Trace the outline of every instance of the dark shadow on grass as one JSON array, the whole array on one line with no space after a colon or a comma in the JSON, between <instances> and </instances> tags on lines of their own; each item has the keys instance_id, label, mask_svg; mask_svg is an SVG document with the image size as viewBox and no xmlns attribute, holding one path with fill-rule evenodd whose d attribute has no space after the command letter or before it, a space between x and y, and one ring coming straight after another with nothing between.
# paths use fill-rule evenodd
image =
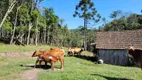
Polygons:
<instances>
[{"instance_id":1,"label":"dark shadow on grass","mask_svg":"<svg viewBox=\"0 0 142 80\"><path fill-rule=\"evenodd\" d=\"M97 58L96 58L92 56L78 55L80 56L76 55L74 57L78 58L83 59L94 62L97 61Z\"/></svg>"},{"instance_id":2,"label":"dark shadow on grass","mask_svg":"<svg viewBox=\"0 0 142 80\"><path fill-rule=\"evenodd\" d=\"M37 65L36 68L43 69L50 69L51 67L52 66L46 65L40 65L42 66ZM29 67L34 68L35 65L33 64L27 64L25 65L19 65L22 67Z\"/></svg>"},{"instance_id":3,"label":"dark shadow on grass","mask_svg":"<svg viewBox=\"0 0 142 80\"><path fill-rule=\"evenodd\" d=\"M97 76L102 77L108 80L135 80L133 79L121 78L110 77L102 75L96 74L90 74L93 76Z\"/></svg>"}]
</instances>

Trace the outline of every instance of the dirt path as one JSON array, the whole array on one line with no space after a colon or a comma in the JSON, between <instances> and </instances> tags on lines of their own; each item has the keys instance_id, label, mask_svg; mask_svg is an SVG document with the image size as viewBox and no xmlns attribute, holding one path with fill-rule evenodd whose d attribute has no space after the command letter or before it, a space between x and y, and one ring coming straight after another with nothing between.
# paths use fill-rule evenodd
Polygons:
<instances>
[{"instance_id":1,"label":"dirt path","mask_svg":"<svg viewBox=\"0 0 142 80\"><path fill-rule=\"evenodd\" d=\"M37 66L37 68L33 68L34 66L34 64L27 64L23 66L28 67L32 67L32 69L31 70L27 70L21 73L20 74L20 78L21 76L20 80L38 80L38 74L40 71L44 71L45 70L43 69L50 70L50 67L51 66L46 67L48 66L45 67L44 65L41 65L41 67ZM48 69L48 68L49 68L49 69Z\"/></svg>"},{"instance_id":2,"label":"dirt path","mask_svg":"<svg viewBox=\"0 0 142 80\"><path fill-rule=\"evenodd\" d=\"M28 70L22 73L21 75L21 79L19 80L37 80L38 79L37 75L38 77L38 73L43 69L37 69L35 68L31 70Z\"/></svg>"},{"instance_id":3,"label":"dirt path","mask_svg":"<svg viewBox=\"0 0 142 80\"><path fill-rule=\"evenodd\" d=\"M19 74L20 78L20 80L38 80L38 73L44 69L38 68L34 68L30 70L27 70ZM17 57L24 56L27 58L28 56L28 59L32 57L31 56L33 52L3 52L5 53L0 53L0 58L6 57L9 58L13 58ZM23 65L26 67L34 66L34 64L25 64L27 65ZM24 57L24 59L25 59L25 58ZM0 62L0 64L1 64L1 63ZM2 64L3 64L3 63L2 62ZM19 80L19 79L18 78L18 80Z\"/></svg>"}]
</instances>

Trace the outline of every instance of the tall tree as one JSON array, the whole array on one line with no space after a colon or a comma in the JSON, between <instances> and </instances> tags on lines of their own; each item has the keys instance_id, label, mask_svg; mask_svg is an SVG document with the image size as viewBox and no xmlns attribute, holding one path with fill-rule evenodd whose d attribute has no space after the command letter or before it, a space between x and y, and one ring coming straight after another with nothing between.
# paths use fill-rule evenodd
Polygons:
<instances>
[{"instance_id":1,"label":"tall tree","mask_svg":"<svg viewBox=\"0 0 142 80\"><path fill-rule=\"evenodd\" d=\"M47 27L47 40L46 38L48 45L49 43L52 44L53 42L53 38L54 40L55 36L58 36L53 34L55 34L58 32L56 31L58 28L58 24L57 26L58 22L58 16L55 15L54 12L53 8L44 8L44 14L46 18L46 22L48 26ZM55 30L55 33L54 32Z\"/></svg>"},{"instance_id":2,"label":"tall tree","mask_svg":"<svg viewBox=\"0 0 142 80\"><path fill-rule=\"evenodd\" d=\"M59 20L58 16L54 13L54 9L52 8L47 8L42 12L41 11L39 7L41 1L44 1L42 0L16 0L19 2L15 4L15 5L11 11L7 16L0 30L0 39L6 39L8 43L10 42L15 44L19 43L20 40L21 44L37 44L37 42L40 44L56 45L61 46L67 46L76 45L80 46L81 38L75 39L76 37L76 34L80 35L79 30L74 36L74 32L72 33L74 38L74 39L71 39L70 31L67 26L68 25L63 25L63 21L65 20ZM14 0L1 0L0 3L1 7L0 12L3 14L0 14L0 22L1 22L5 15L10 5ZM8 40L12 39L11 40L11 41ZM44 13L42 14L40 13ZM68 44L69 43L71 44Z\"/></svg>"},{"instance_id":3,"label":"tall tree","mask_svg":"<svg viewBox=\"0 0 142 80\"><path fill-rule=\"evenodd\" d=\"M62 18L60 18L59 21L60 21L60 25L63 26L63 22L66 21Z\"/></svg>"},{"instance_id":4,"label":"tall tree","mask_svg":"<svg viewBox=\"0 0 142 80\"><path fill-rule=\"evenodd\" d=\"M17 2L16 11L15 19L14 23L12 35L10 42L11 45L13 42L13 38L14 40L15 33L17 22L18 12L21 7L23 3L23 0L21 0L21 3L20 0L18 4Z\"/></svg>"},{"instance_id":5,"label":"tall tree","mask_svg":"<svg viewBox=\"0 0 142 80\"><path fill-rule=\"evenodd\" d=\"M5 14L5 15L2 20L0 24L0 28L1 28L8 15L12 10L18 1L19 0L10 0L10 4L6 13Z\"/></svg>"},{"instance_id":6,"label":"tall tree","mask_svg":"<svg viewBox=\"0 0 142 80\"><path fill-rule=\"evenodd\" d=\"M116 10L118 11L113 11L113 12L110 16L110 18L112 18L116 19L121 17L122 11L120 10Z\"/></svg>"},{"instance_id":7,"label":"tall tree","mask_svg":"<svg viewBox=\"0 0 142 80\"><path fill-rule=\"evenodd\" d=\"M104 27L107 23L107 22L106 18L102 18L103 24Z\"/></svg>"},{"instance_id":8,"label":"tall tree","mask_svg":"<svg viewBox=\"0 0 142 80\"><path fill-rule=\"evenodd\" d=\"M120 10L116 10L118 11L112 11L114 12L110 15L111 16L109 17L114 19L113 23L115 26L114 25L113 30L117 31L115 30L120 31L119 24L117 21L118 18L122 17L122 11Z\"/></svg>"},{"instance_id":9,"label":"tall tree","mask_svg":"<svg viewBox=\"0 0 142 80\"><path fill-rule=\"evenodd\" d=\"M1 8L0 9L1 14L0 15L0 21L1 23L2 19L6 12L9 6L9 0L1 0L0 3Z\"/></svg>"},{"instance_id":10,"label":"tall tree","mask_svg":"<svg viewBox=\"0 0 142 80\"><path fill-rule=\"evenodd\" d=\"M94 2L93 2L90 0L80 0L79 4L76 5L75 13L73 15L74 17L78 16L78 17L83 19L84 21L84 30L85 28L84 35L84 45L83 43L85 50L87 49L86 38L87 34L86 33L87 29L87 25L89 21L93 21L92 20L96 23L100 20L101 17L99 13L98 15L96 8L94 6Z\"/></svg>"}]
</instances>

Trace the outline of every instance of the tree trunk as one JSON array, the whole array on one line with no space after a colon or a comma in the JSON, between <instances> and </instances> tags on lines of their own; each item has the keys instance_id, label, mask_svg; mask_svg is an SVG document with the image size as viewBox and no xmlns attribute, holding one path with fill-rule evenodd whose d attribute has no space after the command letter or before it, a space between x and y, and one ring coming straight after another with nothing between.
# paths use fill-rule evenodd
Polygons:
<instances>
[{"instance_id":1,"label":"tree trunk","mask_svg":"<svg viewBox=\"0 0 142 80\"><path fill-rule=\"evenodd\" d=\"M28 33L26 45L29 45L30 39L31 28L33 27L31 22L29 21L28 29ZM34 8L34 0L32 0L31 11L30 9L30 13L31 15Z\"/></svg>"},{"instance_id":2,"label":"tree trunk","mask_svg":"<svg viewBox=\"0 0 142 80\"><path fill-rule=\"evenodd\" d=\"M0 38L2 38L2 28L0 28Z\"/></svg>"},{"instance_id":3,"label":"tree trunk","mask_svg":"<svg viewBox=\"0 0 142 80\"><path fill-rule=\"evenodd\" d=\"M4 30L2 26L1 28L1 38L5 37L4 36Z\"/></svg>"},{"instance_id":4,"label":"tree trunk","mask_svg":"<svg viewBox=\"0 0 142 80\"><path fill-rule=\"evenodd\" d=\"M21 33L20 40L21 43L23 43L23 41L24 33Z\"/></svg>"},{"instance_id":5,"label":"tree trunk","mask_svg":"<svg viewBox=\"0 0 142 80\"><path fill-rule=\"evenodd\" d=\"M46 44L46 29L47 28L43 29L44 39L43 38L43 43Z\"/></svg>"},{"instance_id":6,"label":"tree trunk","mask_svg":"<svg viewBox=\"0 0 142 80\"><path fill-rule=\"evenodd\" d=\"M85 27L84 36L84 42L83 40L84 49L87 50L86 38L87 34L86 36L87 32L87 19L84 18L84 29Z\"/></svg>"},{"instance_id":7,"label":"tree trunk","mask_svg":"<svg viewBox=\"0 0 142 80\"><path fill-rule=\"evenodd\" d=\"M30 35L31 29L33 26L31 25L33 24L29 22L28 34L27 39L27 45L29 45Z\"/></svg>"},{"instance_id":8,"label":"tree trunk","mask_svg":"<svg viewBox=\"0 0 142 80\"><path fill-rule=\"evenodd\" d=\"M18 10L19 10L21 6L20 5L17 9L15 21L14 25L14 29L13 30L11 39L10 44L14 43L13 42L13 38L14 40L16 26L17 22Z\"/></svg>"},{"instance_id":9,"label":"tree trunk","mask_svg":"<svg viewBox=\"0 0 142 80\"><path fill-rule=\"evenodd\" d=\"M49 44L49 39L50 29L50 25L47 30L47 35L46 33L47 37L47 44Z\"/></svg>"},{"instance_id":10,"label":"tree trunk","mask_svg":"<svg viewBox=\"0 0 142 80\"><path fill-rule=\"evenodd\" d=\"M17 0L14 0L10 6L9 7L3 19L2 18L2 22L0 24L0 28L1 28L8 15L12 10L17 2Z\"/></svg>"},{"instance_id":11,"label":"tree trunk","mask_svg":"<svg viewBox=\"0 0 142 80\"><path fill-rule=\"evenodd\" d=\"M38 18L37 16L36 27L36 36L35 43L37 47L38 34Z\"/></svg>"}]
</instances>

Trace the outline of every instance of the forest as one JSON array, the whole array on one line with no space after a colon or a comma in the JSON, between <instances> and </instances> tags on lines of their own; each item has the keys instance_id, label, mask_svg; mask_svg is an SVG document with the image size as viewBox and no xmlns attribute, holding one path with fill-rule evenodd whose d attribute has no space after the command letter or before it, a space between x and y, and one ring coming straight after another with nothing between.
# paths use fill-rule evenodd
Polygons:
<instances>
[{"instance_id":1,"label":"forest","mask_svg":"<svg viewBox=\"0 0 142 80\"><path fill-rule=\"evenodd\" d=\"M90 43L95 42L95 36L96 32L101 31L118 31L127 30L142 29L142 10L140 10L141 14L137 14L129 12L124 12L120 10L113 11L110 15L111 21L110 21L105 18L101 17L101 15L96 11L98 10L94 7L94 3L89 0L80 0L79 4L77 5L76 6L75 11L73 15L73 17L78 17L83 19L84 20L84 24L83 25L79 25L78 28L74 29L68 29L68 25L67 24L63 25L64 21L65 21L64 18L61 18L56 15L54 11L54 8L45 8L45 6L42 10L40 7L41 2L45 0L0 0L0 7L1 5L0 12L1 12L0 17L0 41L3 41L9 44L16 44L18 40L19 44L28 45L44 45L63 46L67 47L71 46L75 46L82 47L86 44ZM97 28L90 26L93 28L89 28L91 23L92 24L98 24L96 23L101 23L101 25ZM92 10L92 12L88 11Z\"/></svg>"}]
</instances>

